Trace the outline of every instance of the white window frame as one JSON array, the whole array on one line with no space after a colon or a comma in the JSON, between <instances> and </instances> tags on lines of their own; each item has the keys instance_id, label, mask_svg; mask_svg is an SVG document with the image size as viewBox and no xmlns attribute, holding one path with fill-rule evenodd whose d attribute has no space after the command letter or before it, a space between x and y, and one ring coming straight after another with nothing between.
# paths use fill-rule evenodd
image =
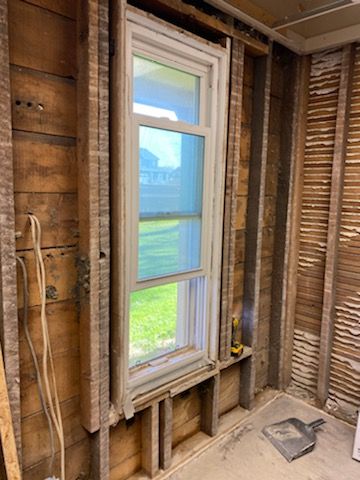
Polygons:
<instances>
[{"instance_id":1,"label":"white window frame","mask_svg":"<svg viewBox=\"0 0 360 480\"><path fill-rule=\"evenodd\" d=\"M151 126L205 137L204 172L202 215L201 263L199 268L192 271L137 281L138 195L134 193L134 179L138 179L138 162L122 161L125 178L125 201L124 214L126 235L123 249L126 259L123 263L125 267L121 289L121 297L125 303L121 308L124 318L114 315L115 321L123 321L121 345L122 361L113 360L112 369L116 368L117 386L113 400L118 409L122 408L126 416L130 415L129 405L135 397L207 365L214 364L218 357L218 329L220 290L224 190L226 122L229 61L229 49L210 43L162 22L153 20L129 10L126 23L126 85L125 89L126 107L122 138L126 138L125 155L128 160L138 156L138 137L139 125ZM148 287L191 279L202 276L205 280L198 280L196 288L202 291L200 297L205 299L203 304L196 305L198 321L195 326L195 346L181 349L139 367L128 368L129 346L129 301L131 291ZM199 125L192 125L182 122L156 118L133 113L132 81L132 53L138 53L179 69L200 76L200 103L203 107L199 113Z\"/></svg>"}]
</instances>

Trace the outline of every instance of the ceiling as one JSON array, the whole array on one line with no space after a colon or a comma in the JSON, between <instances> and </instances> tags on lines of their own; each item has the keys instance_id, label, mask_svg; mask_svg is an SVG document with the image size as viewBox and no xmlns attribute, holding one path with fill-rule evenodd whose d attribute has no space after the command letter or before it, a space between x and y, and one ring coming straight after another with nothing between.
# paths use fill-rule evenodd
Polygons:
<instances>
[{"instance_id":1,"label":"ceiling","mask_svg":"<svg viewBox=\"0 0 360 480\"><path fill-rule=\"evenodd\" d=\"M232 0L205 0L206 2L238 19L299 54L306 54L347 43L360 40L360 0Z\"/></svg>"}]
</instances>

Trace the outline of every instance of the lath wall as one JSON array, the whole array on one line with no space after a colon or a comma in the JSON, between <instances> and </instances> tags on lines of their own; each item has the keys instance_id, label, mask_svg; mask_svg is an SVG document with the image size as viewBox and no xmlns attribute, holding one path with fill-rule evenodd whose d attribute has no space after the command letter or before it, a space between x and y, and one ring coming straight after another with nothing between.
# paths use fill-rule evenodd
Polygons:
<instances>
[{"instance_id":1,"label":"lath wall","mask_svg":"<svg viewBox=\"0 0 360 480\"><path fill-rule=\"evenodd\" d=\"M346 152L343 188L343 193L338 256L338 271L336 287L334 339L331 358L329 398L328 396L327 407L336 413L338 411L347 418L355 421L357 410L360 404L360 45L358 44L355 51L354 71L353 75L348 138Z\"/></svg>"},{"instance_id":2,"label":"lath wall","mask_svg":"<svg viewBox=\"0 0 360 480\"><path fill-rule=\"evenodd\" d=\"M321 397L321 376L324 369L320 359L324 356L324 337L330 331L330 371L326 405L333 413L354 421L360 399L359 286L358 272L360 263L358 244L360 221L359 199L360 195L359 172L359 136L360 114L359 102L360 76L360 51L358 45L350 64L344 64L343 48L312 55L309 84L309 97L306 122L306 134L301 211L301 222L299 226L300 245L298 266L292 379L294 385ZM345 107L339 98L341 75L351 72L347 99L350 103L349 128L344 157L339 164L344 164L344 179L340 177L342 197L340 201L339 235L329 221L329 208L337 186L332 178L335 169L336 145L336 118ZM324 299L329 293L325 284L330 284L335 278L334 287L330 292L335 304L330 316L325 315ZM337 235L334 258L329 248L333 234ZM331 275L329 265L334 261L335 273ZM337 128L346 128L346 119ZM335 330L332 338L332 323ZM352 76L351 69L354 65L354 72Z\"/></svg>"}]
</instances>

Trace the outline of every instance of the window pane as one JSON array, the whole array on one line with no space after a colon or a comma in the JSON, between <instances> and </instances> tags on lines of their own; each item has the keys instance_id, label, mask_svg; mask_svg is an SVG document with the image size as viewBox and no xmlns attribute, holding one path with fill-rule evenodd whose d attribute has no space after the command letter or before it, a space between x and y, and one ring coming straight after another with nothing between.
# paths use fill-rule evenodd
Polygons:
<instances>
[{"instance_id":1,"label":"window pane","mask_svg":"<svg viewBox=\"0 0 360 480\"><path fill-rule=\"evenodd\" d=\"M199 77L165 65L150 59L134 55L133 58L133 87L134 91L133 96L133 112L159 118L161 117L176 121L183 121L188 123L199 124L199 95L200 79Z\"/></svg>"},{"instance_id":2,"label":"window pane","mask_svg":"<svg viewBox=\"0 0 360 480\"><path fill-rule=\"evenodd\" d=\"M204 137L190 134L186 134L144 126L140 126L139 178L140 200L140 218L176 213L201 215L202 208L204 147Z\"/></svg>"},{"instance_id":3,"label":"window pane","mask_svg":"<svg viewBox=\"0 0 360 480\"><path fill-rule=\"evenodd\" d=\"M149 220L141 221L139 225L138 277L141 280L148 278L161 276L195 269L200 267L201 219L194 216L193 218Z\"/></svg>"},{"instance_id":4,"label":"window pane","mask_svg":"<svg viewBox=\"0 0 360 480\"><path fill-rule=\"evenodd\" d=\"M130 338L129 361L130 367L135 365L140 364L185 346L188 344L188 316L186 308L187 302L187 288L188 282L180 282L157 287L149 288L131 293L130 306Z\"/></svg>"}]
</instances>

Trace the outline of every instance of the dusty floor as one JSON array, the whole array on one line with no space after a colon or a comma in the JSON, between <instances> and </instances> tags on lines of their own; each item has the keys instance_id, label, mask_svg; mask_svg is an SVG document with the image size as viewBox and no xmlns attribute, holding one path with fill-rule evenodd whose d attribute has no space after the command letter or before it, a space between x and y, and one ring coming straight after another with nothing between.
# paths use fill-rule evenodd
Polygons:
<instances>
[{"instance_id":1,"label":"dusty floor","mask_svg":"<svg viewBox=\"0 0 360 480\"><path fill-rule=\"evenodd\" d=\"M174 480L233 480L360 480L360 463L352 460L351 455L355 429L348 425L301 401L287 395L282 395L248 417L233 431L214 444L200 456L167 478ZM327 423L317 430L317 444L313 452L289 464L277 451L263 435L261 431L264 426L290 417L297 417L307 422L323 417Z\"/></svg>"}]
</instances>

